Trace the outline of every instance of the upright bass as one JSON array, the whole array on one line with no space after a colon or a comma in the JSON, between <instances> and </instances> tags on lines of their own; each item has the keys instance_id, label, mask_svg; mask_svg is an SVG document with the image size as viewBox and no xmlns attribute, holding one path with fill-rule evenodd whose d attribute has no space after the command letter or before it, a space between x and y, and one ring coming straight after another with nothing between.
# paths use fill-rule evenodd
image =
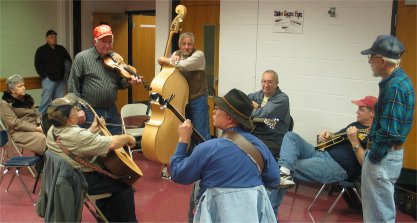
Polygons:
<instances>
[{"instance_id":1,"label":"upright bass","mask_svg":"<svg viewBox=\"0 0 417 223\"><path fill-rule=\"evenodd\" d=\"M161 109L159 103L155 101L150 101L151 115L150 120L146 123L142 137L141 144L144 156L148 159L159 162L164 164L168 164L171 157L175 150L178 139L178 128L180 121L172 111L165 109ZM175 95L175 97L171 100L171 104L176 107L181 115L185 116L185 107L188 102L189 92L189 87L186 80L177 68L167 65L163 65L159 74L152 80L151 85L152 90L149 94L156 93L165 98ZM165 57L170 57L169 52L170 54L172 36L181 30L180 26L186 15L186 8L182 5L178 5L176 9L177 16L174 19L171 24L169 35L164 54Z\"/></svg>"}]
</instances>

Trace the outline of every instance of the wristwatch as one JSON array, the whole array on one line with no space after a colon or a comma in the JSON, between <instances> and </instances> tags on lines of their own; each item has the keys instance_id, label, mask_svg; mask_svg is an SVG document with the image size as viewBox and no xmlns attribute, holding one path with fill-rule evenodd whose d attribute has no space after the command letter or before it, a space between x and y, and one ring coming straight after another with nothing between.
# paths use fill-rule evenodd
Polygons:
<instances>
[{"instance_id":1,"label":"wristwatch","mask_svg":"<svg viewBox=\"0 0 417 223\"><path fill-rule=\"evenodd\" d=\"M356 153L359 147L361 147L361 144L359 144L357 145L352 148L355 153Z\"/></svg>"}]
</instances>

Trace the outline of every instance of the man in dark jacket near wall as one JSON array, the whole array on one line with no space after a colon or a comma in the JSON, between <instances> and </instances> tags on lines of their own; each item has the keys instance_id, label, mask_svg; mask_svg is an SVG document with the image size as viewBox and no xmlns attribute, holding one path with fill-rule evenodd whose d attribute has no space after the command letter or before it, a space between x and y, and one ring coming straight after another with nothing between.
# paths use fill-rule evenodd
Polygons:
<instances>
[{"instance_id":1,"label":"man in dark jacket near wall","mask_svg":"<svg viewBox=\"0 0 417 223\"><path fill-rule=\"evenodd\" d=\"M46 34L46 43L38 48L35 55L35 67L38 74L42 79L42 93L39 111L41 114L45 114L48 106L53 99L59 98L64 96L65 92L65 73L69 73L71 66L71 60L70 56L67 51L63 46L57 44L57 33L53 30L48 30Z\"/></svg>"}]
</instances>

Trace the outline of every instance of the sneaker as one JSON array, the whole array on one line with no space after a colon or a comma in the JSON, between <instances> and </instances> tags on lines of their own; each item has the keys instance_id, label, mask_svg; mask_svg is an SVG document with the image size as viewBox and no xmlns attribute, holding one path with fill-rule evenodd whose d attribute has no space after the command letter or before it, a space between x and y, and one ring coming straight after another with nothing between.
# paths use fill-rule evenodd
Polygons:
<instances>
[{"instance_id":1,"label":"sneaker","mask_svg":"<svg viewBox=\"0 0 417 223\"><path fill-rule=\"evenodd\" d=\"M171 180L171 177L167 169L168 168L164 166L161 172L161 179L166 180Z\"/></svg>"},{"instance_id":2,"label":"sneaker","mask_svg":"<svg viewBox=\"0 0 417 223\"><path fill-rule=\"evenodd\" d=\"M295 184L291 175L281 175L280 180L280 188L284 188L288 189L293 187Z\"/></svg>"}]
</instances>

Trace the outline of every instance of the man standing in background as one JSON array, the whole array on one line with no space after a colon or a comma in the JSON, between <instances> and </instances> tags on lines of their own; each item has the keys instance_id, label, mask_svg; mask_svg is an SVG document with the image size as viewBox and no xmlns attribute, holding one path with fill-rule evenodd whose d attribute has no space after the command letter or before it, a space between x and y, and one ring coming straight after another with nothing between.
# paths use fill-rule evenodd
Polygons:
<instances>
[{"instance_id":1,"label":"man standing in background","mask_svg":"<svg viewBox=\"0 0 417 223\"><path fill-rule=\"evenodd\" d=\"M46 34L46 43L38 48L35 55L35 67L38 74L42 79L42 92L40 105L39 110L40 114L45 114L48 106L51 102L53 100L57 98L63 97L65 93L65 77L66 72L68 75L71 67L71 60L70 56L67 51L63 46L57 44L57 33L53 30L48 30Z\"/></svg>"},{"instance_id":2,"label":"man standing in background","mask_svg":"<svg viewBox=\"0 0 417 223\"><path fill-rule=\"evenodd\" d=\"M368 55L368 62L370 65L374 76L383 78L379 83L379 94L378 101L375 107L375 114L370 133L367 147L368 151L365 156L362 170L361 185L363 214L364 222L395 222L396 210L394 200L394 186L400 174L402 168L404 143L410 131L412 126L415 98L415 92L409 78L399 65L401 57L405 50L403 45L396 37L388 35L380 35L374 42L371 48L360 52L364 55Z\"/></svg>"}]
</instances>

